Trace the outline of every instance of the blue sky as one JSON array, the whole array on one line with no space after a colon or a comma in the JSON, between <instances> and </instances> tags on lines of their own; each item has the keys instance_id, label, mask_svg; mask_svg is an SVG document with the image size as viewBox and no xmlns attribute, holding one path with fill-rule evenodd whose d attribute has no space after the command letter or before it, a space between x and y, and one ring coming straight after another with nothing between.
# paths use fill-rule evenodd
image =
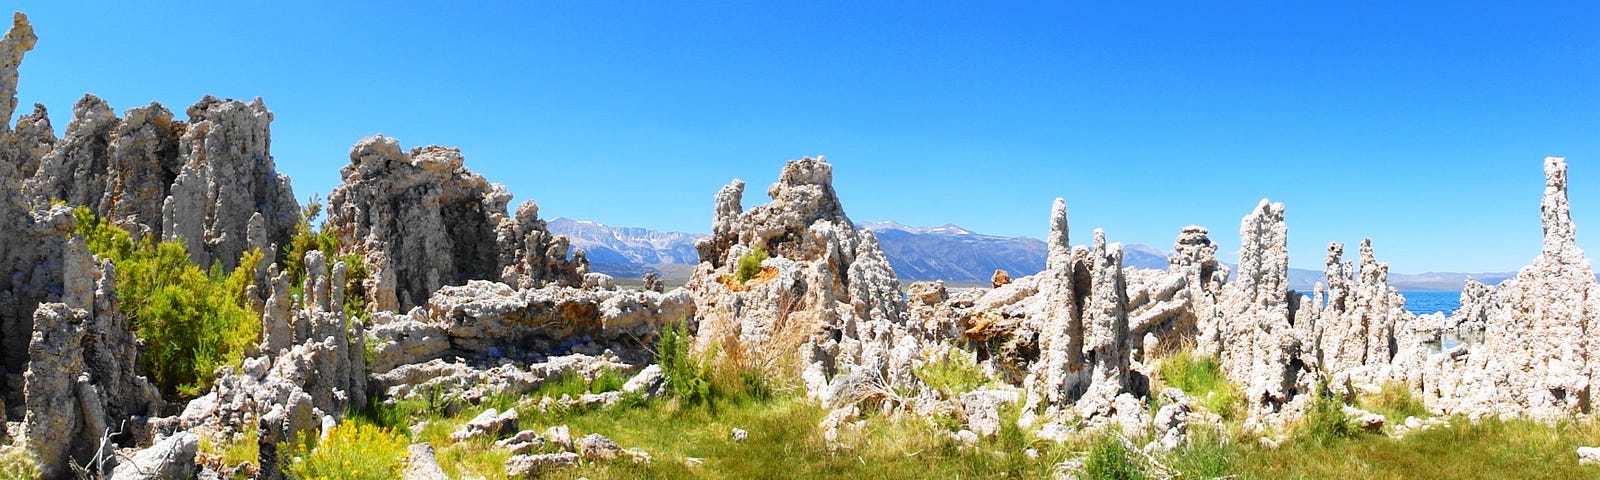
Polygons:
<instances>
[{"instance_id":1,"label":"blue sky","mask_svg":"<svg viewBox=\"0 0 1600 480\"><path fill-rule=\"evenodd\" d=\"M92 91L121 111L157 100L178 113L205 94L246 99L262 96L274 114L273 155L301 198L333 189L352 143L380 131L410 146L437 144L462 148L469 167L541 204L541 214L668 230L707 232L715 190L735 177L751 182L744 205L758 205L786 159L827 154L846 210L857 221L891 219L914 225L954 223L987 234L1044 236L1051 199L1066 197L1077 244L1102 226L1111 240L1168 248L1182 225L1207 225L1229 258L1236 256L1238 220L1263 197L1287 203L1293 266L1320 269L1326 243L1373 237L1379 257L1398 272L1514 270L1538 254L1542 157L1568 156L1581 247L1600 252L1600 8L1596 2L1313 5L1306 2L1217 3L1085 2L1014 3L724 2L483 2L464 7L445 2L25 2L7 4L30 14L41 40L21 65L20 110L43 102L61 134L77 97Z\"/></svg>"}]
</instances>

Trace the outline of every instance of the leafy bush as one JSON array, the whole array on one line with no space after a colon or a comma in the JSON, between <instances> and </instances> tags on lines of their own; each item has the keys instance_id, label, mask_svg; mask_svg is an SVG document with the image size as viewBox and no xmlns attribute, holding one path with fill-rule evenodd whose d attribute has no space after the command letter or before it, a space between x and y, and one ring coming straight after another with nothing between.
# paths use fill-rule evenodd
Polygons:
<instances>
[{"instance_id":1,"label":"leafy bush","mask_svg":"<svg viewBox=\"0 0 1600 480\"><path fill-rule=\"evenodd\" d=\"M988 383L989 379L978 366L975 355L960 349L951 348L944 356L925 362L914 369L914 374L925 383L942 394L946 398L952 398L961 393L970 391Z\"/></svg>"},{"instance_id":2,"label":"leafy bush","mask_svg":"<svg viewBox=\"0 0 1600 480\"><path fill-rule=\"evenodd\" d=\"M42 473L36 459L31 451L17 446L0 446L0 480L32 480L40 478Z\"/></svg>"},{"instance_id":3,"label":"leafy bush","mask_svg":"<svg viewBox=\"0 0 1600 480\"><path fill-rule=\"evenodd\" d=\"M768 253L760 246L755 246L752 250L739 258L736 273L736 278L741 284L747 282L762 271L761 263L769 257Z\"/></svg>"},{"instance_id":4,"label":"leafy bush","mask_svg":"<svg viewBox=\"0 0 1600 480\"><path fill-rule=\"evenodd\" d=\"M1103 435L1095 441L1090 450L1089 455L1084 465L1084 472L1088 478L1106 480L1134 480L1147 478L1140 466L1132 456L1132 452L1117 438L1113 435Z\"/></svg>"},{"instance_id":5,"label":"leafy bush","mask_svg":"<svg viewBox=\"0 0 1600 480\"><path fill-rule=\"evenodd\" d=\"M319 441L315 432L301 432L299 442L287 442L280 445L280 452L286 452L285 474L294 479L314 479L383 480L399 478L408 454L408 442L405 437L389 429L358 422L344 422L330 430L326 438Z\"/></svg>"},{"instance_id":6,"label":"leafy bush","mask_svg":"<svg viewBox=\"0 0 1600 480\"><path fill-rule=\"evenodd\" d=\"M133 241L126 231L94 216L87 208L79 207L73 211L78 223L74 233L84 236L90 252L116 262L116 290L135 333L144 343L140 363L157 387L168 397L191 397L210 387L216 367L239 364L246 348L257 340L260 332L260 322L245 295L246 288L252 283L253 269L264 257L258 249L245 253L234 271L225 273L218 264L208 272L194 265L182 241Z\"/></svg>"},{"instance_id":7,"label":"leafy bush","mask_svg":"<svg viewBox=\"0 0 1600 480\"><path fill-rule=\"evenodd\" d=\"M682 321L663 329L656 351L657 360L672 391L677 397L690 404L706 404L712 401L711 384L705 366L695 359L690 352L691 341L686 327Z\"/></svg>"},{"instance_id":8,"label":"leafy bush","mask_svg":"<svg viewBox=\"0 0 1600 480\"><path fill-rule=\"evenodd\" d=\"M1202 407L1227 419L1234 419L1240 414L1243 397L1236 386L1229 382L1222 372L1219 360L1209 356L1196 356L1188 351L1179 351L1162 361L1160 368L1161 378L1169 386L1177 388L1198 399Z\"/></svg>"}]
</instances>

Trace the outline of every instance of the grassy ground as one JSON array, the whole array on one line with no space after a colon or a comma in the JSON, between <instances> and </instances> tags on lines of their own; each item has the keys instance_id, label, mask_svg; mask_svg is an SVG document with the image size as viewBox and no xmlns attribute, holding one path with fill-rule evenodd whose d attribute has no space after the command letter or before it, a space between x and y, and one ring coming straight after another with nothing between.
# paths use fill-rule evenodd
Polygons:
<instances>
[{"instance_id":1,"label":"grassy ground","mask_svg":"<svg viewBox=\"0 0 1600 480\"><path fill-rule=\"evenodd\" d=\"M869 416L860 428L842 428L838 448L831 448L817 427L827 412L813 403L795 398L723 400L714 406L687 405L669 398L604 410L538 413L537 409L519 409L519 428L538 431L557 425L567 425L574 437L595 433L606 436L625 448L644 450L654 458L648 465L626 461L588 463L549 474L548 478L988 478L1047 478L1052 465L1073 456L1067 448L1032 439L1013 428L973 446L963 446L926 420L901 417ZM444 471L457 478L505 479L502 464L510 455L486 442L451 443L447 435L484 408L474 408L430 421L413 440L433 443ZM734 442L731 435L734 427L748 431L748 439ZM1042 451L1039 459L1030 459L1022 453L1030 447ZM490 403L511 407L518 402L502 399Z\"/></svg>"},{"instance_id":2,"label":"grassy ground","mask_svg":"<svg viewBox=\"0 0 1600 480\"><path fill-rule=\"evenodd\" d=\"M1592 420L1549 425L1523 420L1489 420L1476 423L1455 418L1449 426L1411 434L1400 440L1370 434L1321 444L1308 441L1294 442L1278 450L1248 449L1239 457L1238 470L1248 478L1317 479L1328 478L1353 479L1426 478L1473 479L1540 478L1545 479L1600 479L1600 468L1578 466L1575 450L1578 446L1593 445L1600 441L1600 424Z\"/></svg>"},{"instance_id":3,"label":"grassy ground","mask_svg":"<svg viewBox=\"0 0 1600 480\"><path fill-rule=\"evenodd\" d=\"M622 384L620 371L591 381L573 378L552 382L527 397L496 397L480 405L453 411L428 400L414 400L372 411L359 420L392 426L403 432L424 421L410 436L412 441L432 443L446 472L454 478L505 479L503 463L511 454L492 447L492 439L454 444L447 436L485 408L518 408L520 428L542 432L550 426L567 425L574 438L593 433L604 435L625 448L642 450L654 457L652 463L590 462L546 473L544 478L1053 478L1058 462L1081 461L1080 478L1134 479L1153 478L1336 479L1444 478L1457 479L1540 478L1600 478L1600 468L1577 466L1576 447L1600 444L1600 420L1579 420L1551 425L1519 420L1471 422L1455 418L1445 425L1396 439L1341 426L1337 400L1324 399L1321 411L1290 430L1279 448L1261 447L1256 437L1239 434L1242 415L1231 413L1220 430L1197 425L1188 444L1174 452L1148 457L1127 447L1144 441L1124 442L1109 434L1062 444L1038 440L1015 425L1016 412L1010 412L1001 434L969 446L951 438L949 429L958 422L948 416L933 420L909 416L867 415L858 427L844 427L833 443L817 427L827 413L822 407L791 395L720 393L711 404L692 404L670 397L645 401L633 397L610 409L557 408L541 413L535 406L540 398L612 389ZM1237 412L1238 390L1217 375L1215 360L1175 354L1161 370L1161 384L1180 387L1203 399L1198 408ZM1359 406L1399 422L1407 416L1425 416L1419 403L1402 388L1392 386L1357 401ZM730 433L736 428L748 431L748 439L734 442Z\"/></svg>"}]
</instances>

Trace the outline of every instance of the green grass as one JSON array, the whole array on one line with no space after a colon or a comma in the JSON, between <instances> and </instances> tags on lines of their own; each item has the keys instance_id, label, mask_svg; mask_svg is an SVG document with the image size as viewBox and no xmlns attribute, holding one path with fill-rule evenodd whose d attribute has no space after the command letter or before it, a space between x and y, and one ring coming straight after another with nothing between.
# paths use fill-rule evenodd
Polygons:
<instances>
[{"instance_id":1,"label":"green grass","mask_svg":"<svg viewBox=\"0 0 1600 480\"><path fill-rule=\"evenodd\" d=\"M31 451L12 445L14 446L0 446L0 480L34 480L40 478L42 472L35 457Z\"/></svg>"},{"instance_id":2,"label":"green grass","mask_svg":"<svg viewBox=\"0 0 1600 480\"><path fill-rule=\"evenodd\" d=\"M1197 399L1200 406L1228 420L1237 419L1243 412L1243 396L1238 387L1227 380L1222 372L1219 360L1209 356L1197 356L1186 350L1177 352L1160 362L1160 379L1168 386L1178 388L1188 395Z\"/></svg>"},{"instance_id":3,"label":"green grass","mask_svg":"<svg viewBox=\"0 0 1600 480\"><path fill-rule=\"evenodd\" d=\"M1165 464L1181 473L1184 478L1216 478L1233 474L1239 469L1236 465L1240 457L1240 450L1229 436L1210 428L1199 426L1191 426L1189 441L1168 454L1165 459Z\"/></svg>"},{"instance_id":4,"label":"green grass","mask_svg":"<svg viewBox=\"0 0 1600 480\"><path fill-rule=\"evenodd\" d=\"M1087 478L1109 480L1140 480L1148 478L1144 471L1145 467L1139 463L1137 458L1119 438L1111 435L1102 435L1092 443L1087 460L1084 465L1083 472Z\"/></svg>"},{"instance_id":5,"label":"green grass","mask_svg":"<svg viewBox=\"0 0 1600 480\"><path fill-rule=\"evenodd\" d=\"M1383 385L1378 393L1360 397L1358 403L1361 408L1384 416L1388 425L1402 424L1407 417L1428 418L1430 414L1422 401L1414 396L1409 388L1399 382L1390 382Z\"/></svg>"},{"instance_id":6,"label":"green grass","mask_svg":"<svg viewBox=\"0 0 1600 480\"><path fill-rule=\"evenodd\" d=\"M1347 417L1343 410L1344 403L1324 390L1314 398L1311 407L1300 420L1298 427L1291 441L1297 444L1307 444L1326 445L1339 441L1357 438L1365 433Z\"/></svg>"},{"instance_id":7,"label":"green grass","mask_svg":"<svg viewBox=\"0 0 1600 480\"><path fill-rule=\"evenodd\" d=\"M839 439L843 447L831 448L817 425L828 412L815 404L798 398L773 398L764 400L725 401L716 409L669 399L652 401L638 406L601 411L530 413L519 416L519 428L540 431L555 425L568 425L574 437L596 432L626 448L643 450L654 458L651 464L636 464L625 459L612 462L587 462L575 467L554 472L548 478L960 478L1048 478L1054 464L1073 455L1067 448L1017 432L983 440L971 447L950 439L947 432L922 420L908 417L869 416L862 428L844 428ZM460 477L504 478L503 463L510 455L486 440L458 444L450 442L447 435L480 409L475 409L450 418L433 420L415 440L431 442L438 450L440 463L447 473ZM738 443L729 438L733 427L747 430L749 439ZM1039 459L1030 459L1022 452L1029 447L1044 452ZM699 466L687 465L689 457L703 460Z\"/></svg>"},{"instance_id":8,"label":"green grass","mask_svg":"<svg viewBox=\"0 0 1600 480\"><path fill-rule=\"evenodd\" d=\"M1016 409L1005 410L1001 434L969 447L949 438L950 428L920 417L868 414L862 427L840 429L840 447L832 449L817 426L828 411L814 403L794 396L723 398L715 409L674 398L661 398L605 410L589 409L539 411L530 407L546 394L576 389L574 384L554 381L539 392L525 396L501 396L453 415L419 418L428 422L412 439L434 444L446 473L456 477L504 478L503 465L510 453L493 448L490 439L454 444L447 436L485 408L518 407L520 428L542 432L550 426L567 425L574 437L598 432L626 448L646 451L655 461L647 466L623 460L606 463L589 462L549 473L546 478L628 479L659 478L1051 478L1056 463L1075 458L1084 462L1084 478L1157 478L1156 469L1113 437L1087 438L1061 444L1035 439L1032 433L1016 426ZM1188 444L1157 459L1183 478L1211 478L1235 475L1242 479L1525 478L1597 478L1600 468L1577 466L1575 447L1600 443L1600 421L1566 422L1549 426L1525 420L1471 422L1456 418L1452 423L1397 440L1382 435L1360 434L1306 424L1297 425L1280 449L1262 448L1255 439L1195 424ZM734 443L729 436L733 427L749 431L749 440ZM1040 453L1036 460L1022 453L1030 447ZM703 459L698 467L685 464L687 458Z\"/></svg>"},{"instance_id":9,"label":"green grass","mask_svg":"<svg viewBox=\"0 0 1600 480\"><path fill-rule=\"evenodd\" d=\"M1600 478L1600 468L1578 465L1575 451L1578 446L1594 445L1600 441L1600 424L1593 420L1571 421L1549 425L1521 419L1505 420L1490 419L1475 423L1457 417L1447 426L1411 434L1399 440L1377 435L1365 435L1322 442L1291 442L1279 450L1247 449L1241 452L1237 466L1246 478L1273 479L1308 479L1337 478L1343 480L1401 478L1495 479L1515 478L1586 479Z\"/></svg>"}]
</instances>

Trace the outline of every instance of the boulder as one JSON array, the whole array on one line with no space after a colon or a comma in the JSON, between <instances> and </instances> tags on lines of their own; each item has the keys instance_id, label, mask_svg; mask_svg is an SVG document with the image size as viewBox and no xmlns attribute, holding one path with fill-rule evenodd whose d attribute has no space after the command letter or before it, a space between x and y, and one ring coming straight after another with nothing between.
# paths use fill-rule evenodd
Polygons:
<instances>
[{"instance_id":1,"label":"boulder","mask_svg":"<svg viewBox=\"0 0 1600 480\"><path fill-rule=\"evenodd\" d=\"M152 446L141 451L114 469L110 478L114 480L153 480L190 478L196 469L195 457L199 447L200 437L190 432L178 432Z\"/></svg>"},{"instance_id":2,"label":"boulder","mask_svg":"<svg viewBox=\"0 0 1600 480\"><path fill-rule=\"evenodd\" d=\"M591 460L608 461L616 459L622 452L621 447L608 438L598 434L589 434L574 441L573 446L583 458Z\"/></svg>"},{"instance_id":3,"label":"boulder","mask_svg":"<svg viewBox=\"0 0 1600 480\"><path fill-rule=\"evenodd\" d=\"M570 452L555 453L532 455L514 455L505 462L506 476L512 478L522 478L577 464L580 458L578 454Z\"/></svg>"},{"instance_id":4,"label":"boulder","mask_svg":"<svg viewBox=\"0 0 1600 480\"><path fill-rule=\"evenodd\" d=\"M451 440L457 442L463 442L478 438L485 437L496 439L512 434L517 431L518 415L516 409L510 409L503 413L491 408L482 412L449 436Z\"/></svg>"},{"instance_id":5,"label":"boulder","mask_svg":"<svg viewBox=\"0 0 1600 480\"><path fill-rule=\"evenodd\" d=\"M408 455L405 468L400 476L404 480L445 480L449 479L438 462L433 447L427 443L409 445L408 450Z\"/></svg>"}]
</instances>

